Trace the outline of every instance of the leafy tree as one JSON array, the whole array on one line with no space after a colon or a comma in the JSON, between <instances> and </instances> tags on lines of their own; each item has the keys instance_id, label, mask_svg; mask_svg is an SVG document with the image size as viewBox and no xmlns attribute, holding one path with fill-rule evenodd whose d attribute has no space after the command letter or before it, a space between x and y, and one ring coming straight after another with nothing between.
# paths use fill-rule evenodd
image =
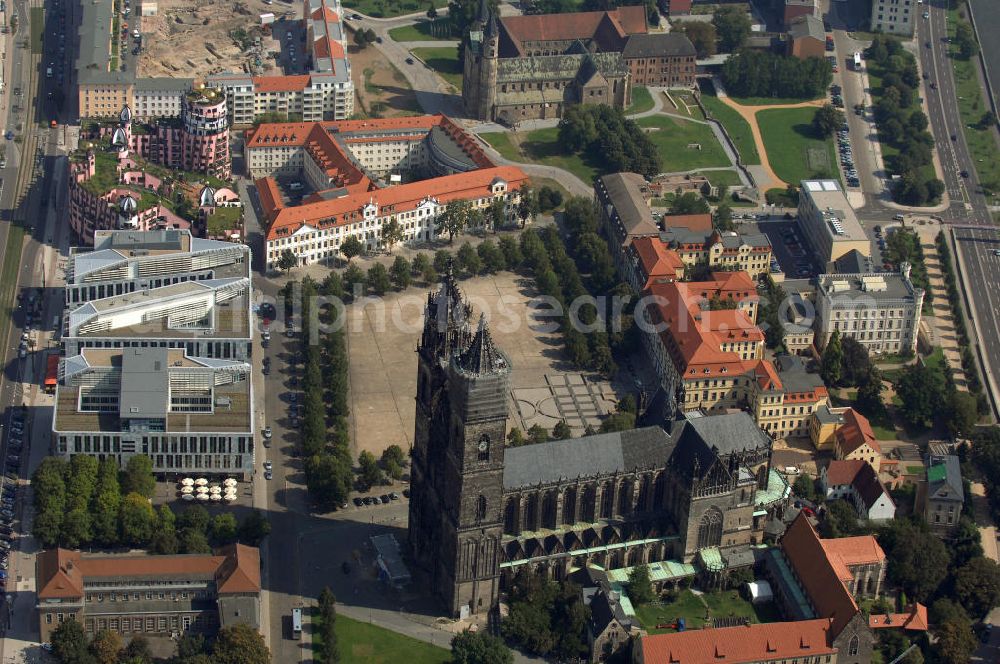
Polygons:
<instances>
[{"instance_id":1,"label":"leafy tree","mask_svg":"<svg viewBox=\"0 0 1000 664\"><path fill-rule=\"evenodd\" d=\"M554 427L552 431L552 438L555 440L564 440L572 437L572 433L569 426L564 420L560 420Z\"/></svg>"},{"instance_id":2,"label":"leafy tree","mask_svg":"<svg viewBox=\"0 0 1000 664\"><path fill-rule=\"evenodd\" d=\"M369 451L362 451L359 456L358 461L360 472L360 480L363 486L369 488L379 485L383 482L383 473L374 456Z\"/></svg>"},{"instance_id":3,"label":"leafy tree","mask_svg":"<svg viewBox=\"0 0 1000 664\"><path fill-rule=\"evenodd\" d=\"M981 537L977 525L970 517L961 516L953 536L950 548L952 555L952 566L957 569L963 567L974 559L983 556L983 549L981 543Z\"/></svg>"},{"instance_id":4,"label":"leafy tree","mask_svg":"<svg viewBox=\"0 0 1000 664\"><path fill-rule=\"evenodd\" d=\"M555 209L562 205L564 198L562 192L558 189L544 185L537 191L536 206L539 211L550 211Z\"/></svg>"},{"instance_id":5,"label":"leafy tree","mask_svg":"<svg viewBox=\"0 0 1000 664\"><path fill-rule=\"evenodd\" d=\"M449 245L453 242L455 235L462 232L469 224L471 208L470 202L466 200L454 199L446 204L445 208L438 216L436 220L435 230L436 234L447 233L449 238ZM443 271L435 265L439 272Z\"/></svg>"},{"instance_id":6,"label":"leafy tree","mask_svg":"<svg viewBox=\"0 0 1000 664\"><path fill-rule=\"evenodd\" d=\"M381 238L390 254L394 246L403 240L404 235L402 225L393 217L383 224L381 228Z\"/></svg>"},{"instance_id":7,"label":"leafy tree","mask_svg":"<svg viewBox=\"0 0 1000 664\"><path fill-rule=\"evenodd\" d=\"M992 609L1000 604L1000 568L995 561L981 556L973 559L955 571L954 578L955 597L969 612L973 617L980 618L984 616Z\"/></svg>"},{"instance_id":8,"label":"leafy tree","mask_svg":"<svg viewBox=\"0 0 1000 664\"><path fill-rule=\"evenodd\" d=\"M298 259L291 249L284 249L279 257L277 266L279 270L286 273L298 265Z\"/></svg>"},{"instance_id":9,"label":"leafy tree","mask_svg":"<svg viewBox=\"0 0 1000 664\"><path fill-rule=\"evenodd\" d=\"M901 413L906 422L914 426L924 426L926 422L932 420L945 399L945 379L941 370L936 367L930 367L923 365L917 364L906 367L895 386L896 392L902 401Z\"/></svg>"},{"instance_id":10,"label":"leafy tree","mask_svg":"<svg viewBox=\"0 0 1000 664\"><path fill-rule=\"evenodd\" d=\"M505 266L507 270L514 270L519 267L523 260L523 256L521 253L520 247L514 239L509 237L504 237L499 240L498 245L505 262Z\"/></svg>"},{"instance_id":11,"label":"leafy tree","mask_svg":"<svg viewBox=\"0 0 1000 664\"><path fill-rule=\"evenodd\" d=\"M126 495L121 508L120 519L121 537L124 543L134 546L143 546L150 541L156 522L156 516L149 499L142 495L134 492Z\"/></svg>"},{"instance_id":12,"label":"leafy tree","mask_svg":"<svg viewBox=\"0 0 1000 664\"><path fill-rule=\"evenodd\" d=\"M253 546L258 546L264 538L270 533L271 527L270 523L261 510L253 508L240 524L238 530L238 538L241 543Z\"/></svg>"},{"instance_id":13,"label":"leafy tree","mask_svg":"<svg viewBox=\"0 0 1000 664\"><path fill-rule=\"evenodd\" d=\"M825 538L837 538L852 535L858 530L858 516L853 507L843 500L834 500L826 503L826 511L819 528L820 534Z\"/></svg>"},{"instance_id":14,"label":"leafy tree","mask_svg":"<svg viewBox=\"0 0 1000 664\"><path fill-rule=\"evenodd\" d=\"M879 420L885 420L887 413L885 405L881 395L883 388L881 373L873 366L866 377L859 385L855 405L858 411L870 419Z\"/></svg>"},{"instance_id":15,"label":"leafy tree","mask_svg":"<svg viewBox=\"0 0 1000 664\"><path fill-rule=\"evenodd\" d=\"M437 10L433 2L429 2L426 16L433 21L433 20L437 18L438 14Z\"/></svg>"},{"instance_id":16,"label":"leafy tree","mask_svg":"<svg viewBox=\"0 0 1000 664\"><path fill-rule=\"evenodd\" d=\"M124 660L129 664L152 664L153 657L147 639L141 635L133 635L130 639L128 645L124 647L123 655L126 659Z\"/></svg>"},{"instance_id":17,"label":"leafy tree","mask_svg":"<svg viewBox=\"0 0 1000 664\"><path fill-rule=\"evenodd\" d=\"M478 275L482 270L482 262L477 252L466 241L459 249L456 256L456 262L458 267L466 272L471 276Z\"/></svg>"},{"instance_id":18,"label":"leafy tree","mask_svg":"<svg viewBox=\"0 0 1000 664\"><path fill-rule=\"evenodd\" d=\"M889 561L888 576L892 582L902 587L910 599L923 603L934 594L947 574L950 558L948 550L940 539L909 521L898 520L892 522L878 534L879 543L886 552Z\"/></svg>"},{"instance_id":19,"label":"leafy tree","mask_svg":"<svg viewBox=\"0 0 1000 664\"><path fill-rule=\"evenodd\" d=\"M155 479L153 475L151 458L143 454L138 454L129 458L121 479L121 492L125 494L136 493L147 498L152 498L155 488Z\"/></svg>"},{"instance_id":20,"label":"leafy tree","mask_svg":"<svg viewBox=\"0 0 1000 664\"><path fill-rule=\"evenodd\" d=\"M217 514L212 521L212 537L215 542L219 544L228 544L237 540L238 527L236 517L230 512Z\"/></svg>"},{"instance_id":21,"label":"leafy tree","mask_svg":"<svg viewBox=\"0 0 1000 664\"><path fill-rule=\"evenodd\" d=\"M177 554L180 550L180 543L178 539L176 531L172 529L168 530L157 528L154 533L149 547L151 553L159 555L172 555Z\"/></svg>"},{"instance_id":22,"label":"leafy tree","mask_svg":"<svg viewBox=\"0 0 1000 664\"><path fill-rule=\"evenodd\" d=\"M376 263L368 270L367 279L369 287L379 296L384 295L387 291L391 289L391 282L389 274L385 266L381 263Z\"/></svg>"},{"instance_id":23,"label":"leafy tree","mask_svg":"<svg viewBox=\"0 0 1000 664\"><path fill-rule=\"evenodd\" d=\"M516 579L509 595L510 611L508 618L501 625L504 636L530 652L557 661L574 660L585 655L587 650L585 631L590 611L583 603L579 587L570 582L561 583L522 572Z\"/></svg>"},{"instance_id":24,"label":"leafy tree","mask_svg":"<svg viewBox=\"0 0 1000 664\"><path fill-rule=\"evenodd\" d=\"M400 446L395 444L392 444L383 451L381 458L383 464L393 462L402 467L402 466L406 465L406 457Z\"/></svg>"},{"instance_id":25,"label":"leafy tree","mask_svg":"<svg viewBox=\"0 0 1000 664\"><path fill-rule=\"evenodd\" d=\"M744 97L771 97L814 98L824 93L832 80L832 72L829 63L824 59L815 57L803 59L764 51L745 49L735 53L722 65L720 76L729 95Z\"/></svg>"},{"instance_id":26,"label":"leafy tree","mask_svg":"<svg viewBox=\"0 0 1000 664\"><path fill-rule=\"evenodd\" d=\"M720 52L729 53L737 51L745 44L751 33L751 23L748 14L742 7L734 6L723 6L716 9L712 21L717 33L719 41L718 48Z\"/></svg>"},{"instance_id":27,"label":"leafy tree","mask_svg":"<svg viewBox=\"0 0 1000 664\"><path fill-rule=\"evenodd\" d=\"M114 457L109 456L100 461L97 478L97 484L92 502L90 511L94 540L106 546L112 546L118 542L118 515L122 499L119 478L119 468Z\"/></svg>"},{"instance_id":28,"label":"leafy tree","mask_svg":"<svg viewBox=\"0 0 1000 664\"><path fill-rule=\"evenodd\" d=\"M363 295L367 287L367 278L365 272L359 267L352 262L343 273L343 279L345 287L352 295L359 294Z\"/></svg>"},{"instance_id":29,"label":"leafy tree","mask_svg":"<svg viewBox=\"0 0 1000 664\"><path fill-rule=\"evenodd\" d=\"M394 261L390 269L390 279L397 290L404 290L410 286L412 267L408 260L402 256L397 256Z\"/></svg>"},{"instance_id":30,"label":"leafy tree","mask_svg":"<svg viewBox=\"0 0 1000 664\"><path fill-rule=\"evenodd\" d=\"M477 247L477 252L482 263L485 271L492 274L502 271L506 268L506 263L504 255L498 246L490 240L486 240Z\"/></svg>"},{"instance_id":31,"label":"leafy tree","mask_svg":"<svg viewBox=\"0 0 1000 664\"><path fill-rule=\"evenodd\" d=\"M654 599L654 595L648 566L644 564L633 567L629 574L626 589L629 599L634 603L640 605L647 604Z\"/></svg>"},{"instance_id":32,"label":"leafy tree","mask_svg":"<svg viewBox=\"0 0 1000 664\"><path fill-rule=\"evenodd\" d=\"M443 274L447 272L452 262L452 254L447 250L441 249L435 252L433 262L433 267L436 272L440 274Z\"/></svg>"},{"instance_id":33,"label":"leafy tree","mask_svg":"<svg viewBox=\"0 0 1000 664\"><path fill-rule=\"evenodd\" d=\"M710 212L710 208L707 202L698 194L694 192L688 192L675 197L671 204L670 213L678 215L695 214L701 214Z\"/></svg>"},{"instance_id":34,"label":"leafy tree","mask_svg":"<svg viewBox=\"0 0 1000 664\"><path fill-rule=\"evenodd\" d=\"M843 124L845 120L843 112L836 108L831 104L823 104L814 114L812 125L814 132L817 136L826 137L834 135Z\"/></svg>"},{"instance_id":35,"label":"leafy tree","mask_svg":"<svg viewBox=\"0 0 1000 664\"><path fill-rule=\"evenodd\" d=\"M66 487L67 507L71 510L77 509L86 510L93 496L97 484L98 466L98 460L94 457L87 455L76 455L71 458L66 479Z\"/></svg>"},{"instance_id":36,"label":"leafy tree","mask_svg":"<svg viewBox=\"0 0 1000 664\"><path fill-rule=\"evenodd\" d=\"M322 642L321 657L320 661L325 664L334 664L340 661L339 646L337 641L336 624L336 599L329 587L324 587L319 596L319 623L318 627Z\"/></svg>"},{"instance_id":37,"label":"leafy tree","mask_svg":"<svg viewBox=\"0 0 1000 664\"><path fill-rule=\"evenodd\" d=\"M319 505L327 510L332 509L342 504L346 501L351 489L353 475L349 459L345 459L338 455L326 453L312 455L306 459L305 466L306 481L308 492Z\"/></svg>"},{"instance_id":38,"label":"leafy tree","mask_svg":"<svg viewBox=\"0 0 1000 664\"><path fill-rule=\"evenodd\" d=\"M695 47L697 58L702 60L716 54L717 33L715 26L711 23L700 21L674 21L672 27L673 31L686 35Z\"/></svg>"},{"instance_id":39,"label":"leafy tree","mask_svg":"<svg viewBox=\"0 0 1000 664\"><path fill-rule=\"evenodd\" d=\"M204 532L191 529L185 529L180 532L179 542L181 550L187 554L206 554L211 553L211 547Z\"/></svg>"},{"instance_id":40,"label":"leafy tree","mask_svg":"<svg viewBox=\"0 0 1000 664\"><path fill-rule=\"evenodd\" d=\"M947 416L946 424L953 435L960 436L969 434L973 429L978 421L979 417L978 405L976 396L968 392L962 392L952 388L948 395L948 402L946 406Z\"/></svg>"},{"instance_id":41,"label":"leafy tree","mask_svg":"<svg viewBox=\"0 0 1000 664\"><path fill-rule=\"evenodd\" d=\"M350 262L355 257L365 252L365 245L355 236L351 235L342 242L340 246L340 253Z\"/></svg>"},{"instance_id":42,"label":"leafy tree","mask_svg":"<svg viewBox=\"0 0 1000 664\"><path fill-rule=\"evenodd\" d=\"M50 548L59 545L64 516L63 512L50 508L37 514L32 525L32 535L39 540L45 548Z\"/></svg>"},{"instance_id":43,"label":"leafy tree","mask_svg":"<svg viewBox=\"0 0 1000 664\"><path fill-rule=\"evenodd\" d=\"M866 348L852 337L844 337L840 339L842 360L841 369L840 384L849 387L859 387L869 378L874 367Z\"/></svg>"},{"instance_id":44,"label":"leafy tree","mask_svg":"<svg viewBox=\"0 0 1000 664\"><path fill-rule=\"evenodd\" d=\"M815 503L817 495L813 479L805 475L799 475L796 479L793 485L793 490L795 495Z\"/></svg>"},{"instance_id":45,"label":"leafy tree","mask_svg":"<svg viewBox=\"0 0 1000 664\"><path fill-rule=\"evenodd\" d=\"M619 412L610 415L601 422L600 429L600 433L606 433L629 430L635 428L635 423L636 417L634 413Z\"/></svg>"},{"instance_id":46,"label":"leafy tree","mask_svg":"<svg viewBox=\"0 0 1000 664\"><path fill-rule=\"evenodd\" d=\"M355 44L361 49L365 49L370 43L368 39L366 30L362 29L358 29L355 31L354 40Z\"/></svg>"},{"instance_id":47,"label":"leafy tree","mask_svg":"<svg viewBox=\"0 0 1000 664\"><path fill-rule=\"evenodd\" d=\"M933 631L937 641L932 648L938 656L940 661L952 664L965 664L970 661L971 657L977 646L977 642L970 623L953 620L948 620L936 626Z\"/></svg>"},{"instance_id":48,"label":"leafy tree","mask_svg":"<svg viewBox=\"0 0 1000 664\"><path fill-rule=\"evenodd\" d=\"M472 632L467 629L453 637L451 644L452 652L451 664L513 664L513 655L501 639L485 631Z\"/></svg>"},{"instance_id":49,"label":"leafy tree","mask_svg":"<svg viewBox=\"0 0 1000 664\"><path fill-rule=\"evenodd\" d=\"M727 204L723 203L717 207L713 217L713 225L715 229L725 232L735 230L732 213L732 208Z\"/></svg>"},{"instance_id":50,"label":"leafy tree","mask_svg":"<svg viewBox=\"0 0 1000 664\"><path fill-rule=\"evenodd\" d=\"M503 198L495 198L491 203L487 211L485 221L487 226L495 233L506 224L507 220L506 209L506 204Z\"/></svg>"},{"instance_id":51,"label":"leafy tree","mask_svg":"<svg viewBox=\"0 0 1000 664\"><path fill-rule=\"evenodd\" d=\"M224 628L220 630L213 647L212 660L216 664L271 664L271 656L266 646L262 635L252 628L245 624L235 624Z\"/></svg>"},{"instance_id":52,"label":"leafy tree","mask_svg":"<svg viewBox=\"0 0 1000 664\"><path fill-rule=\"evenodd\" d=\"M963 20L956 21L956 31L954 41L958 48L959 55L964 59L968 59L978 54L979 48L974 33L970 24Z\"/></svg>"},{"instance_id":53,"label":"leafy tree","mask_svg":"<svg viewBox=\"0 0 1000 664\"><path fill-rule=\"evenodd\" d=\"M66 548L75 549L86 543L90 542L93 538L92 522L88 510L76 508L66 514L62 527L61 539L63 544Z\"/></svg>"},{"instance_id":54,"label":"leafy tree","mask_svg":"<svg viewBox=\"0 0 1000 664\"><path fill-rule=\"evenodd\" d=\"M207 532L212 517L202 505L188 505L176 521L176 528L183 530L193 530L204 533Z\"/></svg>"},{"instance_id":55,"label":"leafy tree","mask_svg":"<svg viewBox=\"0 0 1000 664\"><path fill-rule=\"evenodd\" d=\"M65 664L89 664L95 661L88 649L87 637L80 622L75 620L65 620L52 633L51 637L52 651L59 660Z\"/></svg>"},{"instance_id":56,"label":"leafy tree","mask_svg":"<svg viewBox=\"0 0 1000 664\"><path fill-rule=\"evenodd\" d=\"M95 634L90 644L90 650L99 664L116 664L123 649L123 642L121 637L118 633L107 630L101 630Z\"/></svg>"},{"instance_id":57,"label":"leafy tree","mask_svg":"<svg viewBox=\"0 0 1000 664\"><path fill-rule=\"evenodd\" d=\"M527 443L523 433L519 428L515 427L508 432L507 439L507 447L518 447Z\"/></svg>"},{"instance_id":58,"label":"leafy tree","mask_svg":"<svg viewBox=\"0 0 1000 664\"><path fill-rule=\"evenodd\" d=\"M820 373L824 382L828 385L835 386L840 382L843 363L843 352L839 330L834 330L823 352Z\"/></svg>"},{"instance_id":59,"label":"leafy tree","mask_svg":"<svg viewBox=\"0 0 1000 664\"><path fill-rule=\"evenodd\" d=\"M412 276L422 276L427 268L431 267L431 263L426 253L418 252L412 259L411 264Z\"/></svg>"},{"instance_id":60,"label":"leafy tree","mask_svg":"<svg viewBox=\"0 0 1000 664\"><path fill-rule=\"evenodd\" d=\"M528 438L530 443L535 444L547 442L549 439L549 433L544 428L537 424L536 424L528 429Z\"/></svg>"},{"instance_id":61,"label":"leafy tree","mask_svg":"<svg viewBox=\"0 0 1000 664\"><path fill-rule=\"evenodd\" d=\"M61 514L66 510L66 489L65 476L68 465L64 459L50 456L44 458L37 468L32 476L33 495L37 512L51 511L57 511Z\"/></svg>"}]
</instances>

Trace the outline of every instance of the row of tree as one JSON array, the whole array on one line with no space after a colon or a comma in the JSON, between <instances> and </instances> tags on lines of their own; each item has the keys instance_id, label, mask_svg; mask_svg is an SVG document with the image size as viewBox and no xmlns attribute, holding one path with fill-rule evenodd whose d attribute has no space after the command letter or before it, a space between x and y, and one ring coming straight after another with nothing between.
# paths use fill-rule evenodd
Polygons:
<instances>
[{"instance_id":1,"label":"row of tree","mask_svg":"<svg viewBox=\"0 0 1000 664\"><path fill-rule=\"evenodd\" d=\"M99 462L93 457L79 453L68 461L59 457L46 457L32 476L36 517L32 529L33 534L46 547L78 548L88 546L111 548L121 546L148 548L153 554L210 553L212 544L218 546L237 541L256 546L270 531L269 523L258 510L253 510L239 523L232 513L222 513L212 519L201 505L189 505L178 518L166 503L155 511L150 501L154 485L149 458L142 455L131 457L125 471L119 472L114 457L107 457Z\"/></svg>"},{"instance_id":2,"label":"row of tree","mask_svg":"<svg viewBox=\"0 0 1000 664\"><path fill-rule=\"evenodd\" d=\"M338 664L341 660L336 630L336 598L329 587L324 587L319 596L317 611L314 618L314 638L319 641L318 656L314 659L320 664Z\"/></svg>"},{"instance_id":3,"label":"row of tree","mask_svg":"<svg viewBox=\"0 0 1000 664\"><path fill-rule=\"evenodd\" d=\"M178 641L177 654L168 660L154 659L148 642L142 635L132 636L126 646L120 634L109 630L100 630L89 640L79 621L70 619L63 622L53 632L51 638L52 652L62 664L151 664L166 661L170 664L271 664L271 656L261 634L247 624L236 624L222 628L211 641L202 635L186 635Z\"/></svg>"},{"instance_id":4,"label":"row of tree","mask_svg":"<svg viewBox=\"0 0 1000 664\"><path fill-rule=\"evenodd\" d=\"M744 49L729 58L722 66L720 75L728 94L739 97L779 97L811 99L824 95L832 80L831 66L825 59L814 57L802 59L796 57L776 54L768 51Z\"/></svg>"},{"instance_id":5,"label":"row of tree","mask_svg":"<svg viewBox=\"0 0 1000 664\"><path fill-rule=\"evenodd\" d=\"M300 302L302 326L300 339L304 361L302 379L303 400L300 447L305 460L304 467L307 491L320 509L331 510L345 503L353 483L353 471L349 445L348 361L344 328L331 329L336 309L327 303L314 312L320 293L330 299L344 297L344 284L339 284L332 271L321 287L311 278L304 278L299 289L290 281L285 290L286 312L292 307L294 297ZM312 327L319 324L324 324L323 332Z\"/></svg>"},{"instance_id":6,"label":"row of tree","mask_svg":"<svg viewBox=\"0 0 1000 664\"><path fill-rule=\"evenodd\" d=\"M945 235L945 231L940 231L935 242L939 260L941 264L949 302L956 331L958 346L961 350L961 360L966 379L967 390L976 396L980 414L986 414L989 410L989 403L983 389L983 385L979 375L979 370L972 350L963 308L957 284L957 279L952 259L952 254Z\"/></svg>"},{"instance_id":7,"label":"row of tree","mask_svg":"<svg viewBox=\"0 0 1000 664\"><path fill-rule=\"evenodd\" d=\"M744 8L737 5L723 6L716 8L711 22L697 21L678 21L673 23L672 30L688 36L695 48L697 57L703 59L720 52L735 52L745 45L751 34L752 27L749 15Z\"/></svg>"},{"instance_id":8,"label":"row of tree","mask_svg":"<svg viewBox=\"0 0 1000 664\"><path fill-rule=\"evenodd\" d=\"M877 34L867 52L869 70L881 76L881 86L872 92L876 99L874 113L880 141L896 149L898 153L886 159L893 173L900 176L892 190L894 200L909 205L925 205L938 200L944 191L944 183L932 176L927 178L924 173L932 162L933 136L927 131L928 119L919 107L917 92L920 80L914 56L905 50L899 39Z\"/></svg>"},{"instance_id":9,"label":"row of tree","mask_svg":"<svg viewBox=\"0 0 1000 664\"><path fill-rule=\"evenodd\" d=\"M924 254L920 238L914 230L907 228L897 228L886 237L886 248L883 252L884 257L898 270L904 261L909 263L911 268L910 279L915 287L923 289L925 294L924 305L925 311L929 311L932 299Z\"/></svg>"},{"instance_id":10,"label":"row of tree","mask_svg":"<svg viewBox=\"0 0 1000 664\"><path fill-rule=\"evenodd\" d=\"M587 105L581 104L568 107L559 123L558 137L560 146L569 153L584 153L605 172L636 172L651 178L661 171L661 157L655 144L637 123L627 118L622 109L604 105Z\"/></svg>"},{"instance_id":11,"label":"row of tree","mask_svg":"<svg viewBox=\"0 0 1000 664\"><path fill-rule=\"evenodd\" d=\"M591 609L584 604L579 586L569 581L559 583L529 571L522 571L516 577L508 594L509 614L500 627L505 638L531 653L556 661L575 661L588 655L588 649L585 632Z\"/></svg>"}]
</instances>

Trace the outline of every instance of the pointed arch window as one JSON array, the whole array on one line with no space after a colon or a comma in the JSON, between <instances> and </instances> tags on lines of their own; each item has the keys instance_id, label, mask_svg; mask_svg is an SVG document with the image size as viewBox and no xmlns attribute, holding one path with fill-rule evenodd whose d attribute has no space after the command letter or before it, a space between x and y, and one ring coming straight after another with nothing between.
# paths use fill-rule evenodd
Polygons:
<instances>
[{"instance_id":1,"label":"pointed arch window","mask_svg":"<svg viewBox=\"0 0 1000 664\"><path fill-rule=\"evenodd\" d=\"M477 500L476 517L476 522L478 523L484 521L486 517L487 509L487 500L484 495L480 495Z\"/></svg>"}]
</instances>

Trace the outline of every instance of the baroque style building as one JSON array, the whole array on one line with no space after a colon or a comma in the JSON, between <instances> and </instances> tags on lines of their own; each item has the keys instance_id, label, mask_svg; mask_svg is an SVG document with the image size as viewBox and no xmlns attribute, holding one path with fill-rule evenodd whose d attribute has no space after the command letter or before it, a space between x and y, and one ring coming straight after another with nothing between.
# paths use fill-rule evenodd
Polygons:
<instances>
[{"instance_id":1,"label":"baroque style building","mask_svg":"<svg viewBox=\"0 0 1000 664\"><path fill-rule=\"evenodd\" d=\"M449 273L439 291L428 295L419 355L408 539L415 563L426 574L428 585L456 617L492 609L501 591L521 569L561 579L593 563L609 570L664 560L692 561L710 549L713 560L762 541L765 521L781 508L789 494L788 485L770 466L772 439L745 413L689 417L671 424L506 449L511 364L508 357L493 343L486 320L472 328L472 310Z\"/></svg>"}]
</instances>

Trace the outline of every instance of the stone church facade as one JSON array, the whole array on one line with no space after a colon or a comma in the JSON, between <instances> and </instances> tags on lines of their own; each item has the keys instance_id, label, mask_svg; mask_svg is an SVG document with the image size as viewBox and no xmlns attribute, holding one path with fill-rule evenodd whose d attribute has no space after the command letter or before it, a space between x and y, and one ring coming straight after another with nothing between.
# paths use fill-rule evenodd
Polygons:
<instances>
[{"instance_id":1,"label":"stone church facade","mask_svg":"<svg viewBox=\"0 0 1000 664\"><path fill-rule=\"evenodd\" d=\"M625 6L606 11L499 17L483 1L478 20L472 25L464 51L462 94L466 112L476 119L500 122L510 127L523 120L561 117L566 107L575 104L604 104L624 109L630 104L632 84L672 87L694 86L696 69L694 46L681 34L647 33L645 6Z\"/></svg>"},{"instance_id":2,"label":"stone church facade","mask_svg":"<svg viewBox=\"0 0 1000 664\"><path fill-rule=\"evenodd\" d=\"M666 427L656 426L513 448L506 447L511 365L507 356L494 344L485 318L473 327L471 309L450 273L437 292L429 293L418 354L418 374L409 520L409 545L413 561L453 616L492 610L506 584L523 568L560 579L591 564L611 569L664 560L692 561L703 548L730 551L763 542L764 521L784 506L788 487L770 467L771 440L745 412L686 419Z\"/></svg>"}]
</instances>

